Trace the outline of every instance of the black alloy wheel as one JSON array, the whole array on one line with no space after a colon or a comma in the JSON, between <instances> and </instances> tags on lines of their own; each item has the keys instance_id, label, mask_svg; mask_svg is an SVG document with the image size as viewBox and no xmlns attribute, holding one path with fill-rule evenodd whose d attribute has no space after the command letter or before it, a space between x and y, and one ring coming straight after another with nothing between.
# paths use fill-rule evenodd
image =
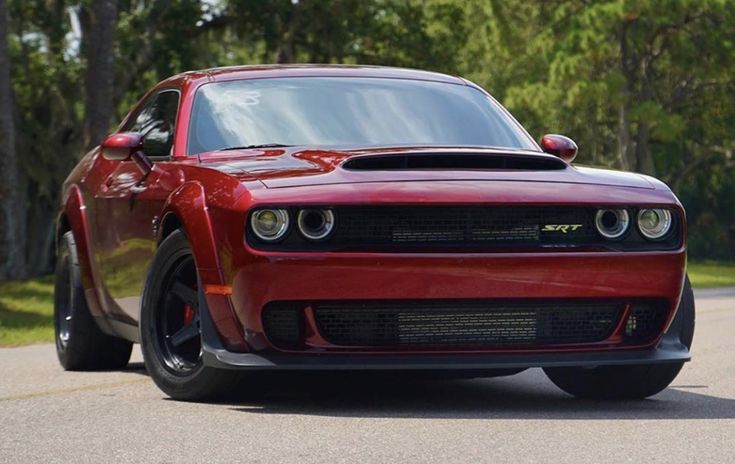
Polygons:
<instances>
[{"instance_id":1,"label":"black alloy wheel","mask_svg":"<svg viewBox=\"0 0 735 464\"><path fill-rule=\"evenodd\" d=\"M196 271L192 255L183 255L172 268L163 286L165 290L161 295L160 311L156 314L154 331L156 335L156 341L165 365L172 373L184 375L201 366L201 336L198 294Z\"/></svg>"},{"instance_id":2,"label":"black alloy wheel","mask_svg":"<svg viewBox=\"0 0 735 464\"><path fill-rule=\"evenodd\" d=\"M204 364L202 348L201 314L207 310L199 283L198 275L192 250L184 231L177 230L165 238L158 249L150 268L144 290L140 319L141 347L146 367L153 380L162 391L175 399L190 401L211 399L234 391L241 375L239 371L213 368Z\"/></svg>"}]
</instances>

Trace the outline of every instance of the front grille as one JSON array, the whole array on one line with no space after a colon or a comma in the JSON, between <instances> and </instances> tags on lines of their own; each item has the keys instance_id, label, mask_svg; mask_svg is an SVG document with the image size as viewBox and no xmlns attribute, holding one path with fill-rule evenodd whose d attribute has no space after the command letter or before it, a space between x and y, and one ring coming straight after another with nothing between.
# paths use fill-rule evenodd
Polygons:
<instances>
[{"instance_id":1,"label":"front grille","mask_svg":"<svg viewBox=\"0 0 735 464\"><path fill-rule=\"evenodd\" d=\"M430 248L442 247L449 248L471 248L478 249L511 245L520 246L552 244L565 245L589 243L595 239L596 233L592 220L592 210L580 208L511 207L494 207L454 206L450 207L415 207L343 208L338 211L339 224L330 243L339 248L350 248L357 244L361 247L370 249L399 247ZM545 225L575 225L575 230L557 231L544 230Z\"/></svg>"},{"instance_id":2,"label":"front grille","mask_svg":"<svg viewBox=\"0 0 735 464\"><path fill-rule=\"evenodd\" d=\"M568 207L499 207L453 206L444 207L366 207L340 208L337 212L339 223L331 242L338 246L347 246L352 243L360 243L364 246L397 245L459 245L472 246L513 244L517 245L589 242L597 236L592 219L594 213L592 209ZM565 230L545 230L547 225L569 225Z\"/></svg>"},{"instance_id":3,"label":"front grille","mask_svg":"<svg viewBox=\"0 0 735 464\"><path fill-rule=\"evenodd\" d=\"M578 344L599 342L612 335L625 304L614 302L560 302L514 303L493 301L462 300L456 301L331 302L321 302L313 305L316 324L322 336L330 343L342 346L382 347L461 346L494 347L530 345Z\"/></svg>"}]
</instances>

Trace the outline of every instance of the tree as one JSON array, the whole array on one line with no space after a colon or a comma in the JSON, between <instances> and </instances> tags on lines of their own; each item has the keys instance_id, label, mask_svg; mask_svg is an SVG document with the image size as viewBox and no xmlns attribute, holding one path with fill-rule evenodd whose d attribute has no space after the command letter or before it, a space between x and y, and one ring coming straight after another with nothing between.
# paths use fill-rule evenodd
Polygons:
<instances>
[{"instance_id":1,"label":"tree","mask_svg":"<svg viewBox=\"0 0 735 464\"><path fill-rule=\"evenodd\" d=\"M470 37L463 53L463 72L490 88L535 135L557 131L569 134L580 144L579 162L613 167L655 175L668 183L681 198L687 210L690 227L690 252L697 257L735 259L735 196L734 136L729 128L735 121L735 4L732 0L564 0L515 2L478 0L467 3Z\"/></svg>"},{"instance_id":2,"label":"tree","mask_svg":"<svg viewBox=\"0 0 735 464\"><path fill-rule=\"evenodd\" d=\"M0 37L0 279L49 272L53 261L54 225L63 179L86 149L98 144L108 131L154 83L181 71L236 64L290 62L369 64L412 67L462 75L482 85L511 110L536 138L546 132L567 133L581 146L578 162L653 173L669 183L687 208L691 256L735 260L735 91L735 0L383 0L0 0L10 20L3 13Z\"/></svg>"},{"instance_id":3,"label":"tree","mask_svg":"<svg viewBox=\"0 0 735 464\"><path fill-rule=\"evenodd\" d=\"M85 146L89 149L99 144L108 132L114 107L115 49L114 45L118 11L118 0L94 0L90 11L88 28L85 39L87 62L85 85Z\"/></svg>"},{"instance_id":4,"label":"tree","mask_svg":"<svg viewBox=\"0 0 735 464\"><path fill-rule=\"evenodd\" d=\"M24 278L27 273L26 261L25 206L26 199L22 188L15 144L15 132L13 102L10 75L10 64L7 40L7 9L5 0L0 0L0 280L14 278Z\"/></svg>"}]
</instances>

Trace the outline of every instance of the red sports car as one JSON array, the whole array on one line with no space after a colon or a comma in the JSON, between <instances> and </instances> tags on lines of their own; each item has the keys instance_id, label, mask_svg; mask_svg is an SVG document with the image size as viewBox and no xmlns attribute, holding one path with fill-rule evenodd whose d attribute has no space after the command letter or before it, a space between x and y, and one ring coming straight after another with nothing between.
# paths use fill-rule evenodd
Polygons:
<instances>
[{"instance_id":1,"label":"red sports car","mask_svg":"<svg viewBox=\"0 0 735 464\"><path fill-rule=\"evenodd\" d=\"M148 373L165 393L176 399L203 399L233 388L246 370L410 370L481 376L506 375L541 366L556 385L575 396L602 398L643 398L661 391L674 379L689 356L694 327L694 302L686 276L685 212L670 188L652 177L571 165L578 148L568 137L547 134L537 143L486 91L462 78L422 71L364 66L255 66L187 72L162 81L145 96L114 133L83 158L65 182L57 233L58 251L55 308L57 352L63 368L74 370L121 368L129 361L132 343L140 341Z\"/></svg>"}]
</instances>

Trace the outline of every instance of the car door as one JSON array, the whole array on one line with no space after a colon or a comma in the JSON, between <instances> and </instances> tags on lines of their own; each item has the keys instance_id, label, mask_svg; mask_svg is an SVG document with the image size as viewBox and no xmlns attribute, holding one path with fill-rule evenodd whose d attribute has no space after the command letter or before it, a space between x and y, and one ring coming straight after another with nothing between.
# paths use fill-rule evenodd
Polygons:
<instances>
[{"instance_id":1,"label":"car door","mask_svg":"<svg viewBox=\"0 0 735 464\"><path fill-rule=\"evenodd\" d=\"M100 298L109 316L124 322L137 324L143 286L147 271L156 249L156 240L153 234L153 222L157 221L165 202L173 187L170 182L160 182L162 173L166 174L172 166L170 160L179 101L179 92L175 90L166 90L155 94L146 101L137 115L123 130L143 133L143 152L163 169L145 173L134 160L115 161L107 176L101 183L95 195L95 234L96 238L95 257L102 282Z\"/></svg>"}]
</instances>

